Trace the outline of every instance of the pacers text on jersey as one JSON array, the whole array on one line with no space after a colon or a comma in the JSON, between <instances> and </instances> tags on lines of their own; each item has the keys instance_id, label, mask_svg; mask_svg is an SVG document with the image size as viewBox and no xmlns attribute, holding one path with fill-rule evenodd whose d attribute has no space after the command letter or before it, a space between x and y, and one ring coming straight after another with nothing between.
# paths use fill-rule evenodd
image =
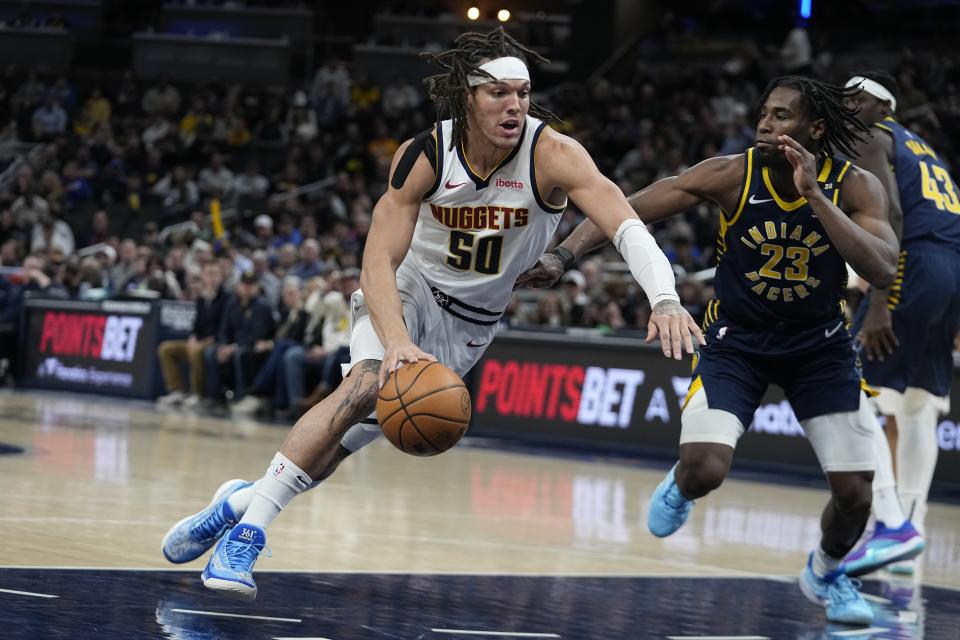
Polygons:
<instances>
[{"instance_id":1,"label":"pacers text on jersey","mask_svg":"<svg viewBox=\"0 0 960 640\"><path fill-rule=\"evenodd\" d=\"M441 224L452 229L475 230L506 230L512 227L522 227L527 226L529 219L529 210L525 208L519 208L496 205L445 207L431 203L430 206L433 217Z\"/></svg>"},{"instance_id":2,"label":"pacers text on jersey","mask_svg":"<svg viewBox=\"0 0 960 640\"><path fill-rule=\"evenodd\" d=\"M769 300L789 302L806 298L810 288L817 288L821 282L809 274L808 264L812 256L819 256L830 248L829 243L817 244L823 237L815 231L806 232L801 225L789 225L785 222L766 221L763 226L757 225L750 228L740 239L743 244L761 254L765 259L765 263L760 269L743 274L749 281L757 283L750 287L755 293ZM783 242L787 240L797 241L799 245L790 246ZM773 286L770 281L783 284L788 286Z\"/></svg>"}]
</instances>

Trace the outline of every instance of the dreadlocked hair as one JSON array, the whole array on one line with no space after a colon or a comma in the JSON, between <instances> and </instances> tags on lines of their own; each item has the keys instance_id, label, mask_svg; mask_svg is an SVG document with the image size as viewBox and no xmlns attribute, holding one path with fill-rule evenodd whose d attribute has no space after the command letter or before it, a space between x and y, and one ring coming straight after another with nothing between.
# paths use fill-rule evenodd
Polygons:
<instances>
[{"instance_id":1,"label":"dreadlocked hair","mask_svg":"<svg viewBox=\"0 0 960 640\"><path fill-rule=\"evenodd\" d=\"M449 145L450 149L464 140L469 126L467 115L467 92L471 89L468 78L472 75L494 77L478 67L486 60L509 56L516 57L528 64L528 59L538 63L550 62L535 51L523 45L506 33L501 26L486 34L471 32L460 35L454 42L454 48L438 53L423 52L420 56L446 70L442 73L424 79L430 98L437 104L437 125L447 114L453 121L453 135ZM559 121L558 117L550 111L531 102L528 113L538 118L549 121Z\"/></svg>"},{"instance_id":2,"label":"dreadlocked hair","mask_svg":"<svg viewBox=\"0 0 960 640\"><path fill-rule=\"evenodd\" d=\"M823 118L825 125L825 132L821 140L821 150L830 156L839 153L852 157L857 155L855 144L863 140L869 129L855 117L859 110L845 107L844 100L859 93L860 87L846 88L829 84L805 76L789 75L776 78L770 82L759 100L760 108L765 103L772 91L778 87L787 87L797 90L800 94L800 100L811 122Z\"/></svg>"}]
</instances>

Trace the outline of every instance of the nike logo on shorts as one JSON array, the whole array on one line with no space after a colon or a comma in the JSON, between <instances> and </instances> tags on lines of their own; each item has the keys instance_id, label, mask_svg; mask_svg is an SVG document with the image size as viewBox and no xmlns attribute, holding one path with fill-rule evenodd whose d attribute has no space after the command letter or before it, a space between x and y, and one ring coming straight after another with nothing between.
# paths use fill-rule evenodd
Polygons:
<instances>
[{"instance_id":1,"label":"nike logo on shorts","mask_svg":"<svg viewBox=\"0 0 960 640\"><path fill-rule=\"evenodd\" d=\"M454 184L450 184L452 183L448 180L445 185L446 190L447 189L453 189L463 185L467 183L465 182Z\"/></svg>"},{"instance_id":2,"label":"nike logo on shorts","mask_svg":"<svg viewBox=\"0 0 960 640\"><path fill-rule=\"evenodd\" d=\"M773 198L766 199L760 200L756 199L756 195L755 194L750 196L749 201L750 204L760 204L770 202L774 201L773 200Z\"/></svg>"},{"instance_id":3,"label":"nike logo on shorts","mask_svg":"<svg viewBox=\"0 0 960 640\"><path fill-rule=\"evenodd\" d=\"M837 326L831 329L825 329L825 338L829 338L836 334L844 325L844 321L840 321Z\"/></svg>"},{"instance_id":4,"label":"nike logo on shorts","mask_svg":"<svg viewBox=\"0 0 960 640\"><path fill-rule=\"evenodd\" d=\"M484 347L487 343L487 342L476 344L474 343L472 339L466 343L466 346L474 348Z\"/></svg>"}]
</instances>

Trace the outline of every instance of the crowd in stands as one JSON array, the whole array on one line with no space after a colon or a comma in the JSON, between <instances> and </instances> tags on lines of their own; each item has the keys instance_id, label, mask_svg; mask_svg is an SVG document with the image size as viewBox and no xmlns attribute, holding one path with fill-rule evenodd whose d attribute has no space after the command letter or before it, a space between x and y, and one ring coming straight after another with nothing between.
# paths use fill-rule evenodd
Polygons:
<instances>
[{"instance_id":1,"label":"crowd in stands","mask_svg":"<svg viewBox=\"0 0 960 640\"><path fill-rule=\"evenodd\" d=\"M0 143L35 143L25 159L6 168L0 179L0 336L4 318L14 318L26 293L89 301L117 296L196 300L201 310L192 339L161 349L170 403L220 402L227 388L242 410L296 410L313 389L321 394L335 385L345 346L346 301L356 281L373 204L386 189L391 158L402 141L429 127L435 114L421 87L399 80L377 87L343 61L330 60L304 86L272 87L221 84L179 85L162 78L142 83L129 72L116 79L45 77L10 66L0 74ZM767 80L785 68L746 46L730 58L693 66L654 62L656 54L645 49L626 75L533 95L564 118L554 126L582 141L602 170L628 194L711 155L741 152L753 143L753 107ZM511 325L603 327L615 330L644 329L650 309L644 297L609 248L585 259L552 290L517 293L502 322ZM959 68L949 55L907 53L893 70L901 85L901 114L948 159L956 156L949 140L960 124ZM711 266L720 212L712 205L704 205L655 228L655 234L676 268L682 301L698 317L712 294L709 283L695 274ZM845 73L811 57L803 69L837 82ZM582 218L572 205L562 217L559 236L567 234ZM1 358L15 359L16 342L0 341ZM180 373L185 362L191 372L188 381Z\"/></svg>"},{"instance_id":2,"label":"crowd in stands","mask_svg":"<svg viewBox=\"0 0 960 640\"><path fill-rule=\"evenodd\" d=\"M71 29L70 21L60 12L55 11L47 15L35 15L28 6L24 6L11 20L0 21L0 26L9 28L20 29Z\"/></svg>"}]
</instances>

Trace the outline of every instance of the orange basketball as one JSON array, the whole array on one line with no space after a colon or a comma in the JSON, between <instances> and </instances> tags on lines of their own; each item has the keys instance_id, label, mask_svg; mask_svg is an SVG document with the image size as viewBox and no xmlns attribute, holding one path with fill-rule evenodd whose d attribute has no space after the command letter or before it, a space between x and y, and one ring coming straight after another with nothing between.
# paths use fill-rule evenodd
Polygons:
<instances>
[{"instance_id":1,"label":"orange basketball","mask_svg":"<svg viewBox=\"0 0 960 640\"><path fill-rule=\"evenodd\" d=\"M437 362L419 361L415 363L404 365L389 375L386 382L379 392L376 409L382 432L391 443L405 453L418 456L431 456L444 452L456 444L465 433L472 413L470 396L461 378L451 369Z\"/></svg>"}]
</instances>

